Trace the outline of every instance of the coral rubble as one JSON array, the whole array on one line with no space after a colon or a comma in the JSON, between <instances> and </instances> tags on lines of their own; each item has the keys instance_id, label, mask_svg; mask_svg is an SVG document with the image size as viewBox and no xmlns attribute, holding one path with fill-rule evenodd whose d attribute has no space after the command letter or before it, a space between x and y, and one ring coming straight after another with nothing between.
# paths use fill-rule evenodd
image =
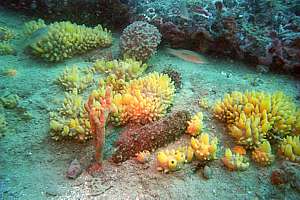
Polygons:
<instances>
[{"instance_id":1,"label":"coral rubble","mask_svg":"<svg viewBox=\"0 0 300 200\"><path fill-rule=\"evenodd\" d=\"M146 1L140 1L130 0L130 2L134 2L131 7L132 14L131 18L135 20L143 20L156 25L159 29L165 42L174 48L182 48L201 51L200 52L227 56L245 60L255 65L260 64L268 65L271 70L289 72L294 75L300 73L300 67L299 58L300 48L297 44L299 40L299 32L300 28L299 17L299 3L296 1L249 1L218 1L174 0L164 1L158 0ZM276 33L277 37L273 37L271 33Z\"/></svg>"},{"instance_id":2,"label":"coral rubble","mask_svg":"<svg viewBox=\"0 0 300 200\"><path fill-rule=\"evenodd\" d=\"M270 180L273 185L277 185L286 186L289 188L294 189L299 192L300 190L299 179L300 181L300 167L299 163L295 163L287 161L284 161L280 166L272 171L270 178Z\"/></svg>"}]
</instances>

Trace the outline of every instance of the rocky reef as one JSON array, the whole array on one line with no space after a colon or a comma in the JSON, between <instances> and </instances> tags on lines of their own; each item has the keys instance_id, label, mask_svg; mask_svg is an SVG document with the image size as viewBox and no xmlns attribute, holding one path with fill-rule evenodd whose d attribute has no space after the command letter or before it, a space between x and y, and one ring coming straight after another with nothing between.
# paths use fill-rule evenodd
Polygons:
<instances>
[{"instance_id":1,"label":"rocky reef","mask_svg":"<svg viewBox=\"0 0 300 200\"><path fill-rule=\"evenodd\" d=\"M300 38L300 23L299 8L300 2L296 0L288 1L283 1L279 0L273 1L258 1L230 0L218 1L196 0L183 0L179 1L175 0L165 1L158 0L148 1L141 1L131 0L129 4L132 10L131 21L143 20L156 25L160 30L163 40L175 48L186 48L196 50L200 52L224 56L244 60L255 65L265 65L271 70L289 72L295 74L300 74L300 64L299 60L300 52L299 44Z\"/></svg>"},{"instance_id":2,"label":"rocky reef","mask_svg":"<svg viewBox=\"0 0 300 200\"><path fill-rule=\"evenodd\" d=\"M299 0L291 0L287 1L281 0L272 1L266 0L251 1L237 0L210 1L206 0L171 0L167 1L159 0L146 1L130 0L126 1L114 0L97 0L72 1L66 0L62 1L54 0L15 0L13 1L3 0L0 4L1 5L52 20L69 20L87 24L101 24L110 28L122 29L131 22L138 21L144 21L156 26L162 35L162 41L169 44L172 47L190 49L205 53L234 58L243 60L252 64L260 71L266 71L287 72L296 75L300 75L300 21L299 10L300 4Z\"/></svg>"},{"instance_id":3,"label":"rocky reef","mask_svg":"<svg viewBox=\"0 0 300 200\"><path fill-rule=\"evenodd\" d=\"M0 5L19 11L29 15L33 15L39 17L52 21L61 21L66 20L75 21L78 23L83 23L93 25L100 23L107 27L112 28L119 29L128 23L129 19L129 13L128 6L124 4L119 0L53 0L1 0Z\"/></svg>"}]
</instances>

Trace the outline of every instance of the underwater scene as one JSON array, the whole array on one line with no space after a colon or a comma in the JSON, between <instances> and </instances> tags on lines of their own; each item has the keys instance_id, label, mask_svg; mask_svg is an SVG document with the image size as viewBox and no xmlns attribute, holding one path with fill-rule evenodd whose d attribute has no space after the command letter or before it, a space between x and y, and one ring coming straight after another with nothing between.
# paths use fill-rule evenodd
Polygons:
<instances>
[{"instance_id":1,"label":"underwater scene","mask_svg":"<svg viewBox=\"0 0 300 200\"><path fill-rule=\"evenodd\" d=\"M0 200L186 200L300 200L300 0L87 0L0 0Z\"/></svg>"}]
</instances>

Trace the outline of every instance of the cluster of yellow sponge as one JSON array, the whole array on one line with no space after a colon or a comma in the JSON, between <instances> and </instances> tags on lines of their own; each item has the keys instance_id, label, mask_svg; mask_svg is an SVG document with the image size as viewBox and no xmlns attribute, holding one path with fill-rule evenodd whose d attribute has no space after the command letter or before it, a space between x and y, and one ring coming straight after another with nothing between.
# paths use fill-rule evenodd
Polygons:
<instances>
[{"instance_id":1,"label":"cluster of yellow sponge","mask_svg":"<svg viewBox=\"0 0 300 200\"><path fill-rule=\"evenodd\" d=\"M6 42L0 42L0 55L9 55L14 54L15 50L14 48L10 43Z\"/></svg>"},{"instance_id":2,"label":"cluster of yellow sponge","mask_svg":"<svg viewBox=\"0 0 300 200\"><path fill-rule=\"evenodd\" d=\"M287 159L294 162L300 162L300 143L299 136L288 136L280 143L279 150L279 154L280 154Z\"/></svg>"},{"instance_id":3,"label":"cluster of yellow sponge","mask_svg":"<svg viewBox=\"0 0 300 200\"><path fill-rule=\"evenodd\" d=\"M175 150L174 149L170 150L167 150L158 152L157 157L157 169L158 171L162 171L166 173L170 171L175 171L181 168L186 161L186 157L185 152L183 148L179 148Z\"/></svg>"},{"instance_id":4,"label":"cluster of yellow sponge","mask_svg":"<svg viewBox=\"0 0 300 200\"><path fill-rule=\"evenodd\" d=\"M199 112L193 116L191 120L187 122L188 124L187 130L186 131L189 135L194 136L196 136L200 134L202 130L203 126L203 121L202 123L203 117L203 116L202 112Z\"/></svg>"},{"instance_id":5,"label":"cluster of yellow sponge","mask_svg":"<svg viewBox=\"0 0 300 200\"><path fill-rule=\"evenodd\" d=\"M283 138L287 135L291 134L295 134L299 132L299 123L298 121L299 111L292 99L281 92L277 92L273 94L270 94L262 92L254 92L247 92L243 93L239 92L234 92L230 94L226 94L224 100L217 102L214 108L214 113L215 117L227 123L230 135L237 140L238 143L244 145L249 148L253 148L261 143L265 138L270 139Z\"/></svg>"},{"instance_id":6,"label":"cluster of yellow sponge","mask_svg":"<svg viewBox=\"0 0 300 200\"><path fill-rule=\"evenodd\" d=\"M274 160L274 156L271 151L271 147L270 143L266 140L267 141L264 141L260 144L259 144L257 148L255 148L252 152L252 160L253 160L257 163L262 166L266 166L271 164Z\"/></svg>"},{"instance_id":7,"label":"cluster of yellow sponge","mask_svg":"<svg viewBox=\"0 0 300 200\"><path fill-rule=\"evenodd\" d=\"M84 53L89 50L99 47L106 47L112 44L112 36L110 32L106 29L99 25L93 28L86 27L85 25L78 25L67 21L65 22L56 22L47 26L46 31L42 32L38 39L29 45L33 54L42 58L49 61L60 61L65 59L70 58L76 55Z\"/></svg>"},{"instance_id":8,"label":"cluster of yellow sponge","mask_svg":"<svg viewBox=\"0 0 300 200\"><path fill-rule=\"evenodd\" d=\"M148 67L146 63L143 64L141 61L137 61L133 59L127 59L123 60L114 60L110 61L102 60L98 60L94 63L93 68L96 72L99 72L113 74L119 79L122 79L126 81L136 78L137 78L142 75L142 74L147 68Z\"/></svg>"},{"instance_id":9,"label":"cluster of yellow sponge","mask_svg":"<svg viewBox=\"0 0 300 200\"><path fill-rule=\"evenodd\" d=\"M88 115L84 107L84 103L81 96L77 95L77 90L66 94L62 107L58 108L55 112L50 112L50 133L53 139L57 140L65 138L72 138L81 141L87 140L87 139L91 138L90 121L89 123Z\"/></svg>"},{"instance_id":10,"label":"cluster of yellow sponge","mask_svg":"<svg viewBox=\"0 0 300 200\"><path fill-rule=\"evenodd\" d=\"M79 92L81 92L92 84L94 80L93 78L93 74L92 72L85 69L80 69L76 66L72 66L74 67L66 67L63 73L58 77L57 82L59 84L67 91L71 91L76 90Z\"/></svg>"},{"instance_id":11,"label":"cluster of yellow sponge","mask_svg":"<svg viewBox=\"0 0 300 200\"><path fill-rule=\"evenodd\" d=\"M223 158L222 159L223 164L230 170L233 171L242 171L246 170L249 166L249 162L247 158L243 155L238 153L233 153L228 147L225 151L225 154Z\"/></svg>"},{"instance_id":12,"label":"cluster of yellow sponge","mask_svg":"<svg viewBox=\"0 0 300 200\"><path fill-rule=\"evenodd\" d=\"M170 150L160 151L157 155L157 169L164 172L173 171L180 169L185 163L190 162L194 160L194 158L199 161L204 161L213 160L217 158L216 154L218 146L218 142L217 138L213 138L210 142L209 140L209 136L207 133L203 133L196 138L192 137L189 146L185 147L179 147L178 149L174 150L175 149Z\"/></svg>"},{"instance_id":13,"label":"cluster of yellow sponge","mask_svg":"<svg viewBox=\"0 0 300 200\"><path fill-rule=\"evenodd\" d=\"M9 28L0 26L0 42L4 41L8 41L14 38L15 36L14 30L13 32L10 28L9 30Z\"/></svg>"},{"instance_id":14,"label":"cluster of yellow sponge","mask_svg":"<svg viewBox=\"0 0 300 200\"><path fill-rule=\"evenodd\" d=\"M39 19L37 20L33 20L25 23L23 29L23 34L26 36L30 36L36 31L42 28L45 28L47 26L44 21L45 20Z\"/></svg>"},{"instance_id":15,"label":"cluster of yellow sponge","mask_svg":"<svg viewBox=\"0 0 300 200\"><path fill-rule=\"evenodd\" d=\"M117 125L121 125L125 124L129 122L133 123L144 124L155 121L165 115L167 111L173 100L175 89L174 85L170 78L166 75L160 74L155 72L143 77L137 79L131 80L126 86L123 94L118 94L114 95L112 102L112 108L111 119L113 123Z\"/></svg>"},{"instance_id":16,"label":"cluster of yellow sponge","mask_svg":"<svg viewBox=\"0 0 300 200\"><path fill-rule=\"evenodd\" d=\"M110 85L111 89L112 87L113 94L124 94L127 86L128 84L129 83L124 80L125 79L119 78L114 74L111 74L106 77L106 78L99 82L99 86L104 85Z\"/></svg>"},{"instance_id":17,"label":"cluster of yellow sponge","mask_svg":"<svg viewBox=\"0 0 300 200\"><path fill-rule=\"evenodd\" d=\"M210 140L209 136L207 133L203 133L196 138L192 137L191 139L190 146L191 148L189 149L193 150L195 156L197 160L202 161L209 160L213 160L217 158L216 154L217 152L218 139L215 137Z\"/></svg>"},{"instance_id":18,"label":"cluster of yellow sponge","mask_svg":"<svg viewBox=\"0 0 300 200\"><path fill-rule=\"evenodd\" d=\"M6 27L1 27L0 25L0 55L8 55L13 54L15 53L15 49L13 45L10 42L11 39L15 38L15 33L10 29Z\"/></svg>"}]
</instances>

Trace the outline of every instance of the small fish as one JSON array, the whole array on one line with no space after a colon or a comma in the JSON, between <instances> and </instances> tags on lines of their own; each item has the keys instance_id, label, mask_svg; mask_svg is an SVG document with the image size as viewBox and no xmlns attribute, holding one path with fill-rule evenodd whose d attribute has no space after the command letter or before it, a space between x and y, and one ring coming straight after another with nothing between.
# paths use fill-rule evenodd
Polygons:
<instances>
[{"instance_id":1,"label":"small fish","mask_svg":"<svg viewBox=\"0 0 300 200\"><path fill-rule=\"evenodd\" d=\"M202 56L195 52L187 50L181 49L175 49L167 48L166 51L170 54L186 61L198 64L205 64L206 62L203 56Z\"/></svg>"}]
</instances>

